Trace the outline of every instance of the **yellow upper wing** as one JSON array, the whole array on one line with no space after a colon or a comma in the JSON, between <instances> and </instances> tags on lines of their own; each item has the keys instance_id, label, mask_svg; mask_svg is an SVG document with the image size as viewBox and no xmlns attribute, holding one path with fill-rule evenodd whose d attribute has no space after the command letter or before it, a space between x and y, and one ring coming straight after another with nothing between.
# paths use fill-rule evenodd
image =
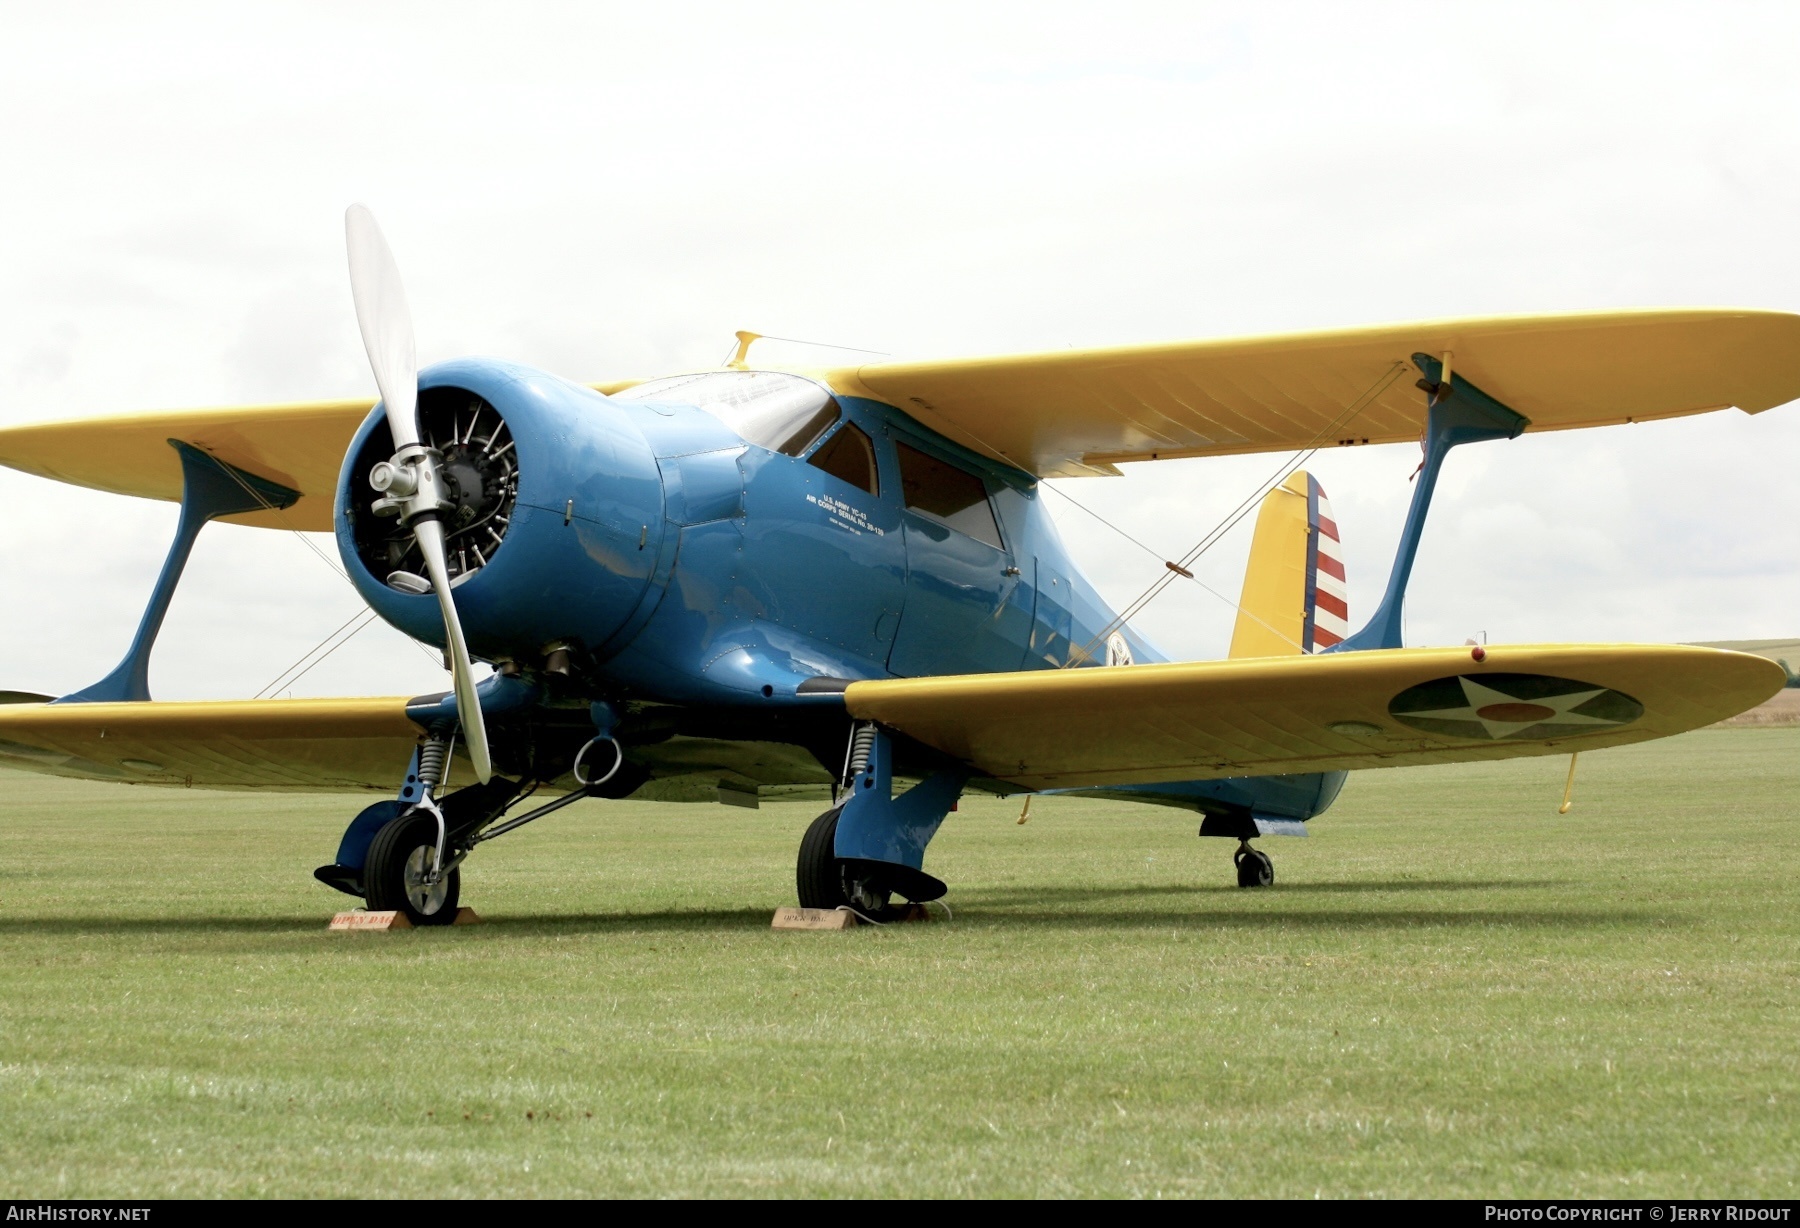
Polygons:
<instances>
[{"instance_id":1,"label":"yellow upper wing","mask_svg":"<svg viewBox=\"0 0 1800 1228\"><path fill-rule=\"evenodd\" d=\"M1453 370L1530 420L1532 430L1565 429L1675 416L1734 406L1755 413L1800 397L1800 315L1750 310L1661 310L1451 320L1299 334L948 361L873 364L834 370L826 377L837 391L886 401L977 452L999 456L1041 477L1113 472L1114 462L1297 449L1344 442L1379 443L1416 439L1423 429L1425 406L1410 355L1451 353Z\"/></svg>"},{"instance_id":2,"label":"yellow upper wing","mask_svg":"<svg viewBox=\"0 0 1800 1228\"><path fill-rule=\"evenodd\" d=\"M167 441L178 438L238 468L301 493L299 500L286 510L249 512L220 518L229 522L261 527L326 532L333 528L333 499L338 476L352 437L374 405L368 398L274 405L162 411L0 428L0 465L80 486L139 497L180 501L183 481L179 456ZM637 382L629 380L591 386L607 394Z\"/></svg>"},{"instance_id":3,"label":"yellow upper wing","mask_svg":"<svg viewBox=\"0 0 1800 1228\"><path fill-rule=\"evenodd\" d=\"M406 717L406 697L137 703L15 704L0 706L0 764L54 774L152 784L283 790L396 789L421 730Z\"/></svg>"},{"instance_id":4,"label":"yellow upper wing","mask_svg":"<svg viewBox=\"0 0 1800 1228\"><path fill-rule=\"evenodd\" d=\"M1592 749L1666 736L1722 720L1764 700L1785 686L1785 672L1773 662L1745 654L1682 646L1560 645L1491 647L1478 663L1467 649L1414 649L1173 664L853 682L845 693L851 715L880 723L946 753L991 778L1037 790L1495 759Z\"/></svg>"},{"instance_id":5,"label":"yellow upper wing","mask_svg":"<svg viewBox=\"0 0 1800 1228\"><path fill-rule=\"evenodd\" d=\"M1733 406L1755 413L1800 396L1800 315L1746 310L1677 310L1453 320L1301 334L933 362L871 364L824 373L837 392L888 401L949 438L1044 477L1115 472L1115 462L1411 440L1423 430L1424 409L1410 355L1451 353L1453 370L1531 420L1531 430L1585 427L1682 415ZM237 467L301 492L297 504L283 513L257 512L226 518L238 523L326 531L332 527L332 494L348 443L372 404L362 398L264 407L169 411L0 429L0 464L95 489L168 500L180 498L182 470L168 439L181 439ZM609 394L635 381L591 385Z\"/></svg>"},{"instance_id":6,"label":"yellow upper wing","mask_svg":"<svg viewBox=\"0 0 1800 1228\"><path fill-rule=\"evenodd\" d=\"M364 398L270 406L166 411L0 429L0 464L41 476L109 492L176 501L183 495L180 457L167 441L176 438L239 468L299 492L301 498L284 512L260 511L222 518L227 521L263 527L326 531L332 529L333 498L340 468L351 438L374 404Z\"/></svg>"}]
</instances>

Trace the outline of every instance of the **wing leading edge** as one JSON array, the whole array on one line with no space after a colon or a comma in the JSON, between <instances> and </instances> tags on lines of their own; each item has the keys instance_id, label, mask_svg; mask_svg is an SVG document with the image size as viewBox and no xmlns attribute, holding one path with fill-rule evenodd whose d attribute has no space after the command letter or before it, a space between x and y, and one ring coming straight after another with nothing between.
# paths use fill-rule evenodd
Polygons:
<instances>
[{"instance_id":1,"label":"wing leading edge","mask_svg":"<svg viewBox=\"0 0 1800 1228\"><path fill-rule=\"evenodd\" d=\"M838 392L886 401L959 443L1047 478L1109 473L1118 462L1416 440L1424 428L1425 409L1411 355L1453 355L1453 370L1530 420L1529 430L1570 429L1678 416L1735 406L1753 414L1800 397L1800 315L1726 308L1520 316L1421 322L1309 333L943 361L871 364L834 370L826 377Z\"/></svg>"},{"instance_id":2,"label":"wing leading edge","mask_svg":"<svg viewBox=\"0 0 1800 1228\"><path fill-rule=\"evenodd\" d=\"M869 364L821 373L838 392L886 401L962 445L1045 477L1114 473L1118 462L1414 440L1424 427L1424 399L1413 386L1412 353L1452 354L1454 370L1530 420L1529 430L1571 429L1693 414L1733 406L1754 413L1800 397L1800 316L1766 310L1696 309L1525 316L1441 321L1298 334L930 362ZM181 496L181 466L167 440L178 439L301 495L285 513L253 512L224 518L237 523L327 532L332 526L332 496L345 449L372 404L362 398L259 407L168 411L0 429L0 465L111 492L173 501ZM637 381L590 384L608 395Z\"/></svg>"},{"instance_id":3,"label":"wing leading edge","mask_svg":"<svg viewBox=\"0 0 1800 1228\"><path fill-rule=\"evenodd\" d=\"M944 752L988 777L1036 790L1502 759L1594 749L1653 739L1711 724L1760 703L1785 685L1785 672L1772 662L1745 654L1683 646L1557 645L1491 647L1478 663L1467 648L1370 651L1358 653L854 682L844 692L848 710Z\"/></svg>"}]
</instances>

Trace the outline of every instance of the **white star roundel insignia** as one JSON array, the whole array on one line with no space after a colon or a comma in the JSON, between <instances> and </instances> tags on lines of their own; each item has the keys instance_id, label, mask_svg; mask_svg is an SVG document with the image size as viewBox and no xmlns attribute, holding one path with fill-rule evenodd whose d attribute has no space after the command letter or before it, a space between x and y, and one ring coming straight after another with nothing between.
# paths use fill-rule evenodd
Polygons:
<instances>
[{"instance_id":1,"label":"white star roundel insignia","mask_svg":"<svg viewBox=\"0 0 1800 1228\"><path fill-rule=\"evenodd\" d=\"M1579 681L1533 674L1495 673L1441 678L1409 688L1390 700L1389 713L1398 721L1422 732L1476 740L1531 740L1572 736L1628 725L1643 715L1643 705L1625 693Z\"/></svg>"}]
</instances>

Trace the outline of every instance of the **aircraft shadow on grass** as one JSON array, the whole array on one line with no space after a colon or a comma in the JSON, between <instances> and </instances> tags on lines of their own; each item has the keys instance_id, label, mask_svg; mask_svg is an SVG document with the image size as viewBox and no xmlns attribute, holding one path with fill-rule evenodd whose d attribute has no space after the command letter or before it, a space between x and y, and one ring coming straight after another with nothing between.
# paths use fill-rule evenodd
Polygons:
<instances>
[{"instance_id":1,"label":"aircraft shadow on grass","mask_svg":"<svg viewBox=\"0 0 1800 1228\"><path fill-rule=\"evenodd\" d=\"M21 937L32 935L140 935L161 933L235 935L325 935L325 915L310 914L296 917L124 917L91 915L42 918L18 917L0 919L0 936ZM509 934L641 929L699 931L768 928L771 910L767 908L504 916L485 919L478 928L421 927L420 933L438 932L467 937L495 931ZM362 940L358 935L331 935L332 942L347 938L353 943Z\"/></svg>"},{"instance_id":2,"label":"aircraft shadow on grass","mask_svg":"<svg viewBox=\"0 0 1800 1228\"><path fill-rule=\"evenodd\" d=\"M1051 888L1039 887L968 892L962 897L966 906L1029 904L1053 901L1069 903L1157 895L1182 896L1238 896L1242 889L1223 885L1158 884L1121 887L1079 887ZM1560 885L1549 880L1401 880L1393 881L1353 881L1283 884L1277 889L1281 895L1359 894L1379 894L1391 892L1452 892L1537 889Z\"/></svg>"},{"instance_id":3,"label":"aircraft shadow on grass","mask_svg":"<svg viewBox=\"0 0 1800 1228\"><path fill-rule=\"evenodd\" d=\"M1080 908L1082 904L1157 896L1200 897L1226 893L1221 889L1158 886L1128 889L1043 889L1033 893L1005 892L965 899L951 924L978 922L990 927L1134 930L1152 928L1355 930L1510 927L1585 929L1620 924L1667 927L1681 918L1649 909L1497 908L1312 909L1250 912L1219 908ZM488 918L479 929L443 930L445 934L462 937L643 931L700 933L768 929L770 912L766 907L502 916ZM322 917L220 917L146 918L79 916L0 919L0 936L173 933L228 935L309 936L323 933ZM1379 884L1315 884L1283 888L1288 895L1392 889ZM1466 889L1477 886L1516 888L1542 885L1537 883L1439 884L1408 882L1401 890ZM356 943L364 939L344 935L332 940ZM1054 910L1058 906L1077 906L1071 911Z\"/></svg>"},{"instance_id":4,"label":"aircraft shadow on grass","mask_svg":"<svg viewBox=\"0 0 1800 1228\"><path fill-rule=\"evenodd\" d=\"M1667 915L1641 910L1586 911L1538 909L1504 910L1497 909L1469 910L1396 909L1375 911L1327 910L1300 912L1243 913L1234 911L1090 911L1079 913L1008 911L988 918L1003 926L1099 930L1157 929L1184 926L1209 930L1408 930L1426 928L1475 928L1588 929L1620 924L1667 927L1676 920Z\"/></svg>"}]
</instances>

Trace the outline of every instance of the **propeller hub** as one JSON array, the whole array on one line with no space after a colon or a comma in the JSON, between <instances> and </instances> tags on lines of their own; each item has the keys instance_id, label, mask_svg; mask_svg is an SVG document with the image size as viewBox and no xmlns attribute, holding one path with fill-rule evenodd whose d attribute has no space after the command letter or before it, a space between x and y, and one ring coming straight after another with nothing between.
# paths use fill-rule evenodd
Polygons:
<instances>
[{"instance_id":1,"label":"propeller hub","mask_svg":"<svg viewBox=\"0 0 1800 1228\"><path fill-rule=\"evenodd\" d=\"M379 493L397 499L404 499L415 493L417 486L416 477L409 468L387 460L376 464L371 471L369 481L371 487Z\"/></svg>"},{"instance_id":2,"label":"propeller hub","mask_svg":"<svg viewBox=\"0 0 1800 1228\"><path fill-rule=\"evenodd\" d=\"M377 463L370 472L370 485L385 497L374 501L371 510L378 516L399 516L401 525L411 527L420 521L454 509L458 504L448 490L441 455L435 451L415 444L398 451L392 460Z\"/></svg>"}]
</instances>

